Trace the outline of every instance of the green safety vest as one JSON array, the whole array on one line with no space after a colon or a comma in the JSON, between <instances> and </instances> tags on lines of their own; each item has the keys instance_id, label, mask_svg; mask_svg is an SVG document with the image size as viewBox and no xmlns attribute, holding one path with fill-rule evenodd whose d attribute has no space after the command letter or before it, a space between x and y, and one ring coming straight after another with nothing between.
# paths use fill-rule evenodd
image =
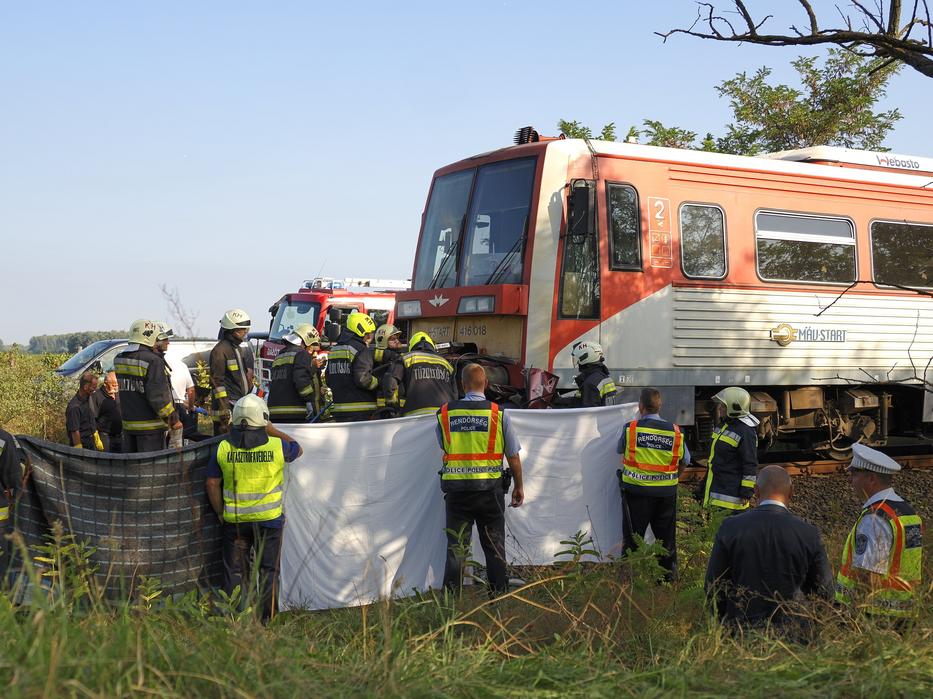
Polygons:
<instances>
[{"instance_id":1,"label":"green safety vest","mask_svg":"<svg viewBox=\"0 0 933 699\"><path fill-rule=\"evenodd\" d=\"M268 521L276 519L283 514L282 504L284 480L285 458L281 439L269 436L267 443L251 449L242 449L235 447L225 438L217 446L217 460L223 475L223 487L224 521L231 523Z\"/></svg>"},{"instance_id":2,"label":"green safety vest","mask_svg":"<svg viewBox=\"0 0 933 699\"><path fill-rule=\"evenodd\" d=\"M504 453L503 416L498 405L487 401L455 401L444 404L437 412L444 450L443 465L441 472L442 485L447 485L454 489L482 489L483 483L502 477L502 464Z\"/></svg>"},{"instance_id":3,"label":"green safety vest","mask_svg":"<svg viewBox=\"0 0 933 699\"><path fill-rule=\"evenodd\" d=\"M881 577L880 587L869 594L863 608L867 613L902 617L911 616L914 612L915 592L921 582L923 522L912 506L908 502L883 500L872 504L863 509L848 536L843 550L842 565L836 579L835 600L842 604L851 605L853 593L859 585L852 575L852 565L857 529L862 518L870 514L882 517L892 529L893 543L887 570Z\"/></svg>"},{"instance_id":4,"label":"green safety vest","mask_svg":"<svg viewBox=\"0 0 933 699\"><path fill-rule=\"evenodd\" d=\"M678 465L684 453L683 437L678 425L662 422L652 419L643 424L633 419L626 427L626 448L622 458L622 479L624 483L648 487L667 487L676 486L678 482Z\"/></svg>"}]
</instances>

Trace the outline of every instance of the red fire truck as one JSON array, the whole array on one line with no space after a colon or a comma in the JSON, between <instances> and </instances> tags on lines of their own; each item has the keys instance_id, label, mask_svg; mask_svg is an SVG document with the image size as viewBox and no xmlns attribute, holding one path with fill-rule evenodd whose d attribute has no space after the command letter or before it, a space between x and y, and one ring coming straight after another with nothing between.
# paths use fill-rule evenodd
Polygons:
<instances>
[{"instance_id":1,"label":"red fire truck","mask_svg":"<svg viewBox=\"0 0 933 699\"><path fill-rule=\"evenodd\" d=\"M624 143L543 138L528 127L519 133L515 144L437 169L427 200L414 266L412 290L398 294L397 317L413 331L427 331L435 340L499 365L490 378L525 401L534 397L527 380L532 368L549 372L572 387L571 349L578 340L596 340L604 346L607 366L628 400L637 399L639 387L654 386L662 391L667 415L686 428L694 444L707 442L714 423L712 395L726 385L745 386L752 395L752 409L761 420L760 441L795 441L842 459L853 442L883 444L889 434L918 434L933 427L933 370L928 359L933 355L933 158L823 147L746 157Z\"/></svg>"},{"instance_id":2,"label":"red fire truck","mask_svg":"<svg viewBox=\"0 0 933 699\"><path fill-rule=\"evenodd\" d=\"M300 324L311 323L321 335L324 351L335 338L350 312L360 311L369 314L377 325L394 322L395 292L410 288L409 280L398 280L358 278L337 279L318 277L304 282L298 291L285 294L268 309L272 317L268 338L259 350L260 382L264 388L269 384L272 359L285 347L283 337Z\"/></svg>"}]
</instances>

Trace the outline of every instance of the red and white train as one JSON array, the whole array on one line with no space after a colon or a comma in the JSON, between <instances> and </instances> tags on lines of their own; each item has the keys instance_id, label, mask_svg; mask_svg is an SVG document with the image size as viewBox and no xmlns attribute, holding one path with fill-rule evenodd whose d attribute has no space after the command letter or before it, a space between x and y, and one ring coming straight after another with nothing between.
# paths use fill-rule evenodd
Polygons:
<instances>
[{"instance_id":1,"label":"red and white train","mask_svg":"<svg viewBox=\"0 0 933 699\"><path fill-rule=\"evenodd\" d=\"M879 445L891 434L920 434L933 420L933 370L933 159L826 147L747 157L611 142L541 138L528 127L519 132L516 145L466 159L436 170L424 211L410 291L397 294L396 318L463 352L475 352L500 369L493 374L503 391L528 391L526 367L551 371L566 386L574 374L570 354L573 344L584 339L601 342L614 380L632 398L645 385L662 390L666 415L686 428L695 446L705 443L713 426L711 395L726 385L740 385L751 391L763 441L790 440L841 457L854 440Z\"/></svg>"}]
</instances>

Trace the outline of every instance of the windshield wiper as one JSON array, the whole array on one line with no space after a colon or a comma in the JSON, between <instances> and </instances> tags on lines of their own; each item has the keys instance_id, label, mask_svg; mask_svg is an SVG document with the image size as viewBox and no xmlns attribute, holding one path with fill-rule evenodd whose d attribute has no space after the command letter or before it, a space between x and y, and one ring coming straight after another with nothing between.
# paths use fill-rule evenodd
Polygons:
<instances>
[{"instance_id":1,"label":"windshield wiper","mask_svg":"<svg viewBox=\"0 0 933 699\"><path fill-rule=\"evenodd\" d=\"M523 232L521 236L516 241L499 262L493 271L483 284L485 286L493 283L501 272L505 269L504 265L509 260L511 255L517 251L520 247L523 248L524 243L527 239L527 231L528 217L527 213L524 219Z\"/></svg>"},{"instance_id":2,"label":"windshield wiper","mask_svg":"<svg viewBox=\"0 0 933 699\"><path fill-rule=\"evenodd\" d=\"M432 289L436 288L440 280L441 273L445 270L447 263L455 251L458 250L460 241L466 221L465 213L461 220L461 224L458 232L458 236L444 256L438 269L428 288ZM446 281L449 271L443 276L443 281Z\"/></svg>"}]
</instances>

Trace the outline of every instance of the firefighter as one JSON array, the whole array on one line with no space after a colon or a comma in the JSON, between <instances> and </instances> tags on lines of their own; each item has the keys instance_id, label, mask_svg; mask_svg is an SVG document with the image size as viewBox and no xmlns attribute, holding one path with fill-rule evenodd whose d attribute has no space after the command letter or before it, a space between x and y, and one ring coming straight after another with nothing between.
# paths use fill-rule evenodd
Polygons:
<instances>
[{"instance_id":1,"label":"firefighter","mask_svg":"<svg viewBox=\"0 0 933 699\"><path fill-rule=\"evenodd\" d=\"M220 321L219 341L211 351L209 360L210 380L212 391L212 416L215 436L228 432L232 406L242 397L251 392L253 384L253 358L249 348L242 347L250 328L250 318L243 309L231 309L226 312Z\"/></svg>"},{"instance_id":2,"label":"firefighter","mask_svg":"<svg viewBox=\"0 0 933 699\"><path fill-rule=\"evenodd\" d=\"M303 450L296 441L269 424L269 414L265 402L258 395L248 394L237 401L232 410L232 426L228 435L219 442L207 468L206 488L210 505L222 522L222 554L224 574L224 590L230 596L238 586L244 593L244 600L248 599L247 591L254 585L250 581L259 579L259 604L264 622L274 614L282 529L285 520L283 510L285 465L301 456ZM259 569L250 574L250 560Z\"/></svg>"},{"instance_id":3,"label":"firefighter","mask_svg":"<svg viewBox=\"0 0 933 699\"><path fill-rule=\"evenodd\" d=\"M680 472L690 462L690 455L678 426L662 419L659 413L662 401L660 392L653 388L643 388L639 400L639 417L623 427L617 450L622 456L622 468L619 472L622 490L624 547L627 552L637 548L635 536L645 537L649 524L655 537L667 552L659 558L659 563L666 571L666 580L673 580L676 574L676 537L677 485Z\"/></svg>"},{"instance_id":4,"label":"firefighter","mask_svg":"<svg viewBox=\"0 0 933 699\"><path fill-rule=\"evenodd\" d=\"M322 381L320 370L314 361L320 348L320 336L311 324L301 324L283 338L287 345L275 358L272 364L268 403L272 423L304 422L309 418L319 417L324 409Z\"/></svg>"},{"instance_id":5,"label":"firefighter","mask_svg":"<svg viewBox=\"0 0 933 699\"><path fill-rule=\"evenodd\" d=\"M382 390L389 405L400 405L399 396L400 385L404 392L405 400L402 413L407 416L434 413L443 404L457 399L454 370L450 363L438 354L434 342L426 332L417 332L410 339L407 352L398 359L393 364L385 373L382 380Z\"/></svg>"},{"instance_id":6,"label":"firefighter","mask_svg":"<svg viewBox=\"0 0 933 699\"><path fill-rule=\"evenodd\" d=\"M153 321L141 319L134 322L130 328L129 341L139 345L139 349L118 354L114 361L114 369L119 383L119 399L123 420L123 453L133 453L163 450L166 445L166 433L169 428L180 432L182 425L175 410L169 379L162 356L154 351L159 331L159 324Z\"/></svg>"},{"instance_id":7,"label":"firefighter","mask_svg":"<svg viewBox=\"0 0 933 699\"><path fill-rule=\"evenodd\" d=\"M337 422L349 422L369 419L377 406L375 392L380 382L371 374L371 364L368 369L358 361L371 342L376 328L375 323L369 315L361 312L349 313L345 327L341 329L337 342L328 353L326 373L326 382L333 395L332 413Z\"/></svg>"},{"instance_id":8,"label":"firefighter","mask_svg":"<svg viewBox=\"0 0 933 699\"><path fill-rule=\"evenodd\" d=\"M844 545L841 569L836 578L836 601L847 606L855 604L865 612L872 615L897 618L911 617L916 611L916 594L921 584L923 523L913 506L896 493L892 485L893 475L901 470L900 464L881 452L857 443L852 446L852 459L848 469L854 494L863 502L862 509Z\"/></svg>"},{"instance_id":9,"label":"firefighter","mask_svg":"<svg viewBox=\"0 0 933 699\"><path fill-rule=\"evenodd\" d=\"M174 336L174 330L165 322L158 324L158 332L154 351L162 357L165 369L172 391L175 409L183 428L176 430L170 430L168 438L168 447L173 448L179 448L183 446L186 422L190 424L189 415L185 401L189 399L188 392L188 384L193 395L193 382L188 369L180 359L170 360L166 356L171 340ZM197 432L196 416L193 416L194 420L193 432ZM189 425L188 432L193 431ZM180 389L179 384L185 387Z\"/></svg>"},{"instance_id":10,"label":"firefighter","mask_svg":"<svg viewBox=\"0 0 933 699\"><path fill-rule=\"evenodd\" d=\"M507 493L507 484L502 468L504 455L508 463L514 485L511 496L511 507L520 507L524 501L522 466L519 454L521 447L510 423L508 413L485 398L487 379L483 367L474 363L464 367L462 382L465 395L463 399L444 403L437 412L437 438L444 452L440 486L445 498L447 545L444 582L445 589L458 591L462 582L463 553L469 551L472 528L476 524L485 556L490 594L504 594L508 589L505 555L505 534L504 497Z\"/></svg>"},{"instance_id":11,"label":"firefighter","mask_svg":"<svg viewBox=\"0 0 933 699\"><path fill-rule=\"evenodd\" d=\"M384 374L400 356L401 344L401 331L392 324L383 324L376 329L373 343L366 348L357 358L357 365L362 376L372 375L379 381ZM378 408L385 408L387 403L386 397L380 387L376 400Z\"/></svg>"},{"instance_id":12,"label":"firefighter","mask_svg":"<svg viewBox=\"0 0 933 699\"><path fill-rule=\"evenodd\" d=\"M610 376L609 370L605 365L603 349L600 344L593 340L574 343L571 354L572 360L579 373L575 376L574 380L578 387L577 391L571 396L559 400L558 404L565 407L598 407L613 404L617 393L617 388Z\"/></svg>"},{"instance_id":13,"label":"firefighter","mask_svg":"<svg viewBox=\"0 0 933 699\"><path fill-rule=\"evenodd\" d=\"M750 412L751 395L742 387L727 387L712 397L725 408L726 420L713 432L704 495L704 507L719 508L731 513L747 509L755 488L758 466L756 426L760 423Z\"/></svg>"}]
</instances>

